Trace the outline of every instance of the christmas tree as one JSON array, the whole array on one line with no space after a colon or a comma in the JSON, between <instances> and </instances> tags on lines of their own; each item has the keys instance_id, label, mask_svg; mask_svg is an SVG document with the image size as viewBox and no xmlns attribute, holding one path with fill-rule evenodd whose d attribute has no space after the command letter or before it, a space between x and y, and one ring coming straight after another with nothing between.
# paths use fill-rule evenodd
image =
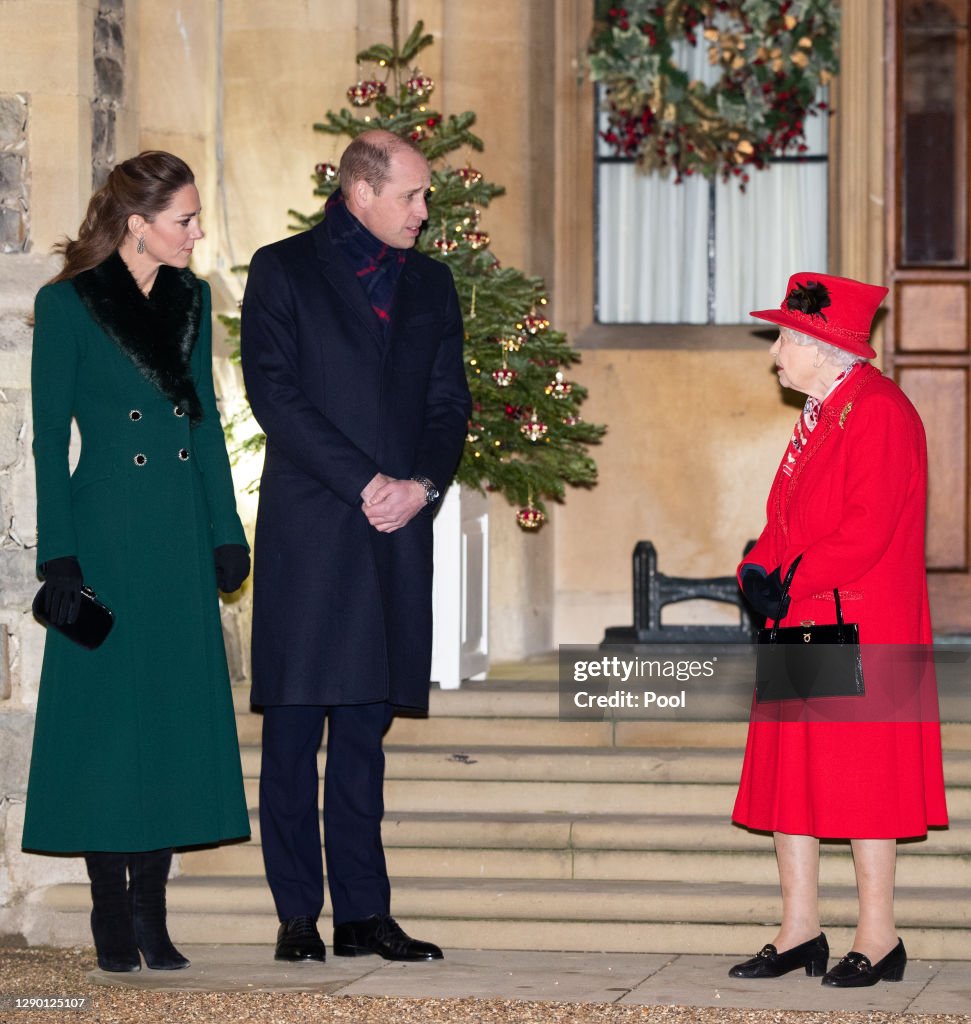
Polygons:
<instances>
[{"instance_id":1,"label":"christmas tree","mask_svg":"<svg viewBox=\"0 0 971 1024\"><path fill-rule=\"evenodd\" d=\"M372 66L374 76L359 81L347 90L353 109L327 113L325 123L313 125L316 131L353 138L365 130L380 127L413 139L433 166L428 221L416 248L447 263L452 271L464 315L466 366L473 404L464 453L455 480L474 489L499 491L517 508L517 522L527 530L540 526L545 517L544 498L563 499L566 485L590 486L596 482L596 465L586 450L606 431L603 426L585 422L578 411L587 391L569 377L569 368L580 359L543 313L547 302L543 280L502 265L489 250L490 239L482 224L482 209L505 191L466 162L456 167L447 157L460 149L483 150L483 143L471 130L476 116L471 112L445 117L427 106L435 84L414 65L416 56L434 41L419 21L403 44L398 43L396 2L392 0L392 44L377 44L358 54L357 61ZM337 168L323 162L315 167L315 194L325 200L337 186ZM290 210L297 231L314 227L323 217L323 205L310 216ZM241 445L249 450L263 446L263 435L252 436ZM224 318L232 332L238 332L238 318Z\"/></svg>"}]
</instances>

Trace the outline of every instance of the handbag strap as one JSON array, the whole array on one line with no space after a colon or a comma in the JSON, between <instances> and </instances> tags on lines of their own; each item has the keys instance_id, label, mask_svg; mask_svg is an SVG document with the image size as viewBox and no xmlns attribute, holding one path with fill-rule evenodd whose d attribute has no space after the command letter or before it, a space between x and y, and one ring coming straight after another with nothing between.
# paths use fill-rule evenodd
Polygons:
<instances>
[{"instance_id":1,"label":"handbag strap","mask_svg":"<svg viewBox=\"0 0 971 1024\"><path fill-rule=\"evenodd\" d=\"M780 599L780 613L788 594L789 589L797 568L803 556L799 554L792 562L783 582ZM837 625L840 629L841 643L844 623L838 588L833 589L837 621ZM775 642L780 619L776 619L772 627L770 638L770 642Z\"/></svg>"}]
</instances>

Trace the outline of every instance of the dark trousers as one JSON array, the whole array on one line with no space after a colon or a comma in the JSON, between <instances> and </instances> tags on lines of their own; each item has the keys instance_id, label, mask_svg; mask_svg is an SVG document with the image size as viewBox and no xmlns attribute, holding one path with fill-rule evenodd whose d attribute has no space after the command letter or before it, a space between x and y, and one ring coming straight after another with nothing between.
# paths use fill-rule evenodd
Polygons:
<instances>
[{"instance_id":1,"label":"dark trousers","mask_svg":"<svg viewBox=\"0 0 971 1024\"><path fill-rule=\"evenodd\" d=\"M317 917L323 908L323 870L317 796L319 785L316 758L327 722L327 753L324 784L323 819L328 881L334 925L390 913L390 888L381 836L383 811L384 755L381 743L393 717L393 707L386 702L340 706L265 706L260 787L260 822L266 875L281 921L300 916Z\"/></svg>"}]
</instances>

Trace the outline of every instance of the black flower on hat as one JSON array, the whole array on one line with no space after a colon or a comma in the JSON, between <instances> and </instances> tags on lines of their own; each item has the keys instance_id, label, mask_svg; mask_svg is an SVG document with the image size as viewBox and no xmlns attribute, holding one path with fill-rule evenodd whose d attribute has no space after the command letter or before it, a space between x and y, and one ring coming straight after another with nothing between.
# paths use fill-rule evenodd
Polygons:
<instances>
[{"instance_id":1,"label":"black flower on hat","mask_svg":"<svg viewBox=\"0 0 971 1024\"><path fill-rule=\"evenodd\" d=\"M798 311L808 315L819 316L826 322L826 317L822 310L831 305L829 293L826 287L820 282L812 280L807 280L802 284L798 284L793 287L786 298L784 305L791 311Z\"/></svg>"}]
</instances>

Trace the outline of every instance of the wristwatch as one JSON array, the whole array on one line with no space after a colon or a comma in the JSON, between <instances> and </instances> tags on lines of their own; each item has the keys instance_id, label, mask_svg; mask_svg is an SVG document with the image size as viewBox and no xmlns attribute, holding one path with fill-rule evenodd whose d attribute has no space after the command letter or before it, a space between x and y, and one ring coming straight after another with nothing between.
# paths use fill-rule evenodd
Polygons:
<instances>
[{"instance_id":1,"label":"wristwatch","mask_svg":"<svg viewBox=\"0 0 971 1024\"><path fill-rule=\"evenodd\" d=\"M411 480L420 484L425 489L425 501L426 505L431 505L440 498L440 492L436 486L431 480L423 476L418 475L410 477Z\"/></svg>"}]
</instances>

